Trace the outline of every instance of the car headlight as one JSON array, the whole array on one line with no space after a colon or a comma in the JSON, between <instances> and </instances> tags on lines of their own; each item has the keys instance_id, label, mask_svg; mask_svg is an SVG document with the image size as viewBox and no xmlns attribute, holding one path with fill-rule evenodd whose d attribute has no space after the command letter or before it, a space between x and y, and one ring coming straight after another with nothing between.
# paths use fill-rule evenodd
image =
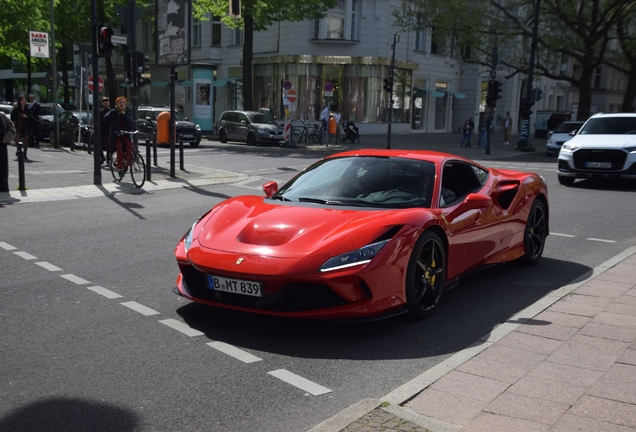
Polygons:
<instances>
[{"instance_id":1,"label":"car headlight","mask_svg":"<svg viewBox=\"0 0 636 432\"><path fill-rule=\"evenodd\" d=\"M197 124L196 123L195 128L197 131L201 131L201 128L199 124Z\"/></svg>"},{"instance_id":2,"label":"car headlight","mask_svg":"<svg viewBox=\"0 0 636 432\"><path fill-rule=\"evenodd\" d=\"M192 226L189 231L186 235L184 239L184 245L186 253L187 253L192 243L193 239L195 226L197 225L198 221L192 225Z\"/></svg>"},{"instance_id":3,"label":"car headlight","mask_svg":"<svg viewBox=\"0 0 636 432\"><path fill-rule=\"evenodd\" d=\"M552 138L548 139L547 144L548 145L555 145L555 143L554 138L550 137Z\"/></svg>"},{"instance_id":4,"label":"car headlight","mask_svg":"<svg viewBox=\"0 0 636 432\"><path fill-rule=\"evenodd\" d=\"M257 130L259 134L268 134L268 131L263 129L259 129Z\"/></svg>"},{"instance_id":5,"label":"car headlight","mask_svg":"<svg viewBox=\"0 0 636 432\"><path fill-rule=\"evenodd\" d=\"M368 263L381 249L390 239L387 239L364 246L356 250L345 253L332 258L331 258L321 266L319 270L322 272L326 272L350 267L358 265L362 265Z\"/></svg>"},{"instance_id":6,"label":"car headlight","mask_svg":"<svg viewBox=\"0 0 636 432\"><path fill-rule=\"evenodd\" d=\"M630 154L632 153L636 153L636 147L627 147L624 149L630 153Z\"/></svg>"},{"instance_id":7,"label":"car headlight","mask_svg":"<svg viewBox=\"0 0 636 432\"><path fill-rule=\"evenodd\" d=\"M580 146L576 144L572 144L564 143L562 147L562 151L565 151L572 152L578 149L579 147Z\"/></svg>"}]
</instances>

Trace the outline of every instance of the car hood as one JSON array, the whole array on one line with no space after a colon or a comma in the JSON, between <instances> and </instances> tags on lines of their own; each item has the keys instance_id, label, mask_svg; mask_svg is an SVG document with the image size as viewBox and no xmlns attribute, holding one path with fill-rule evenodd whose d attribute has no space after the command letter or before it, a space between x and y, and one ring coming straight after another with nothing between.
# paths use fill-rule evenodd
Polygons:
<instances>
[{"instance_id":1,"label":"car hood","mask_svg":"<svg viewBox=\"0 0 636 432\"><path fill-rule=\"evenodd\" d=\"M176 121L176 127L184 127L193 128L197 125L193 122L189 121Z\"/></svg>"},{"instance_id":2,"label":"car hood","mask_svg":"<svg viewBox=\"0 0 636 432\"><path fill-rule=\"evenodd\" d=\"M636 135L629 134L629 135L622 134L616 135L577 135L570 140L568 144L571 145L577 145L582 148L615 148L632 147L636 146Z\"/></svg>"},{"instance_id":3,"label":"car hood","mask_svg":"<svg viewBox=\"0 0 636 432\"><path fill-rule=\"evenodd\" d=\"M195 237L201 248L232 253L283 258L300 258L308 255L326 253L335 249L336 254L354 250L371 242L391 228L399 224L397 217L402 210L354 209L350 207L324 206L300 203L273 202L257 196L244 196L230 199L220 204L197 225Z\"/></svg>"},{"instance_id":4,"label":"car hood","mask_svg":"<svg viewBox=\"0 0 636 432\"><path fill-rule=\"evenodd\" d=\"M277 131L282 130L282 127L280 126L276 126L269 124L252 123L253 125L259 129L261 129L269 131Z\"/></svg>"},{"instance_id":5,"label":"car hood","mask_svg":"<svg viewBox=\"0 0 636 432\"><path fill-rule=\"evenodd\" d=\"M561 142L563 141L567 141L573 138L573 137L568 134L570 133L553 133L551 136L552 140Z\"/></svg>"}]
</instances>

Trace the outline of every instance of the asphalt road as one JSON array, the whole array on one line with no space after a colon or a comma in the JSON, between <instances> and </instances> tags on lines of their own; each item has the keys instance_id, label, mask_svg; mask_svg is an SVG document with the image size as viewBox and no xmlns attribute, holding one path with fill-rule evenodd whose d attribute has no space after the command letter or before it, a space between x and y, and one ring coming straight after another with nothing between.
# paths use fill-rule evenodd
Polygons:
<instances>
[{"instance_id":1,"label":"asphalt road","mask_svg":"<svg viewBox=\"0 0 636 432\"><path fill-rule=\"evenodd\" d=\"M365 397L379 398L467 346L523 308L636 243L632 216L636 208L633 184L580 182L570 189L557 184L555 159L537 154L484 162L488 166L526 169L541 173L549 183L551 235L548 239L543 259L533 268L512 264L494 267L464 278L458 287L446 294L436 315L425 321L413 321L404 316L378 322L361 324L279 319L213 309L185 301L171 293L178 270L172 252L179 238L201 214L220 200L237 194L260 193L260 184L270 180L284 181L324 153L320 151L289 152L271 148L247 149L243 146L214 144L187 152L189 164L220 167L252 176L239 183L79 200L52 201L1 207L2 227L0 234L1 285L4 296L0 306L0 377L0 431L60 430L69 431L172 431L215 430L305 431ZM173 327L174 323L185 323L198 334L189 335Z\"/></svg>"}]
</instances>

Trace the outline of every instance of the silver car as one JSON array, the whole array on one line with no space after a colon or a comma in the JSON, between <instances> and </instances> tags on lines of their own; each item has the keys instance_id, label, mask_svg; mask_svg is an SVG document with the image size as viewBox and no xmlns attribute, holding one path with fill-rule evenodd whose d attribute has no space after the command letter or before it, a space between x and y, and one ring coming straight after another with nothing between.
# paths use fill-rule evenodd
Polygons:
<instances>
[{"instance_id":1,"label":"silver car","mask_svg":"<svg viewBox=\"0 0 636 432\"><path fill-rule=\"evenodd\" d=\"M268 115L260 112L250 111L225 111L221 116L216 124L217 134L221 143L225 143L228 141L243 141L250 145L256 145L263 143L279 144L284 142L283 131L283 127L277 124L275 120Z\"/></svg>"},{"instance_id":2,"label":"silver car","mask_svg":"<svg viewBox=\"0 0 636 432\"><path fill-rule=\"evenodd\" d=\"M546 156L558 155L563 144L572 138L585 122L582 121L564 121L553 131L551 132L546 145Z\"/></svg>"}]
</instances>

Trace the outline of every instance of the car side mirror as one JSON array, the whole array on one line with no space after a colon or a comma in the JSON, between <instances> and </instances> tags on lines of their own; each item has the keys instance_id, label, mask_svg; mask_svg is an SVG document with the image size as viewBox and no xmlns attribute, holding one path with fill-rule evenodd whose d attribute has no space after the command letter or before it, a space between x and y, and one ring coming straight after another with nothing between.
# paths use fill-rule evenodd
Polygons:
<instances>
[{"instance_id":1,"label":"car side mirror","mask_svg":"<svg viewBox=\"0 0 636 432\"><path fill-rule=\"evenodd\" d=\"M247 122L245 120L241 120L240 123L244 125L247 125Z\"/></svg>"},{"instance_id":2,"label":"car side mirror","mask_svg":"<svg viewBox=\"0 0 636 432\"><path fill-rule=\"evenodd\" d=\"M552 137L552 136L554 132L555 131L549 131L548 134L548 138Z\"/></svg>"},{"instance_id":3,"label":"car side mirror","mask_svg":"<svg viewBox=\"0 0 636 432\"><path fill-rule=\"evenodd\" d=\"M450 218L454 218L468 211L473 210L485 208L491 205L492 201L491 197L482 194L472 193L467 196L462 203L453 210L449 215Z\"/></svg>"},{"instance_id":4,"label":"car side mirror","mask_svg":"<svg viewBox=\"0 0 636 432\"><path fill-rule=\"evenodd\" d=\"M262 185L262 188L265 194L268 198L270 197L278 191L279 187L277 183L278 182L272 181L266 183Z\"/></svg>"},{"instance_id":5,"label":"car side mirror","mask_svg":"<svg viewBox=\"0 0 636 432\"><path fill-rule=\"evenodd\" d=\"M186 121L189 121L189 118L188 117L184 117L185 122Z\"/></svg>"},{"instance_id":6,"label":"car side mirror","mask_svg":"<svg viewBox=\"0 0 636 432\"><path fill-rule=\"evenodd\" d=\"M145 120L148 121L152 121L152 118L150 117L146 117Z\"/></svg>"},{"instance_id":7,"label":"car side mirror","mask_svg":"<svg viewBox=\"0 0 636 432\"><path fill-rule=\"evenodd\" d=\"M571 131L569 134L569 136L573 136L572 137L576 135L578 131L579 130L574 130L575 131Z\"/></svg>"}]
</instances>

